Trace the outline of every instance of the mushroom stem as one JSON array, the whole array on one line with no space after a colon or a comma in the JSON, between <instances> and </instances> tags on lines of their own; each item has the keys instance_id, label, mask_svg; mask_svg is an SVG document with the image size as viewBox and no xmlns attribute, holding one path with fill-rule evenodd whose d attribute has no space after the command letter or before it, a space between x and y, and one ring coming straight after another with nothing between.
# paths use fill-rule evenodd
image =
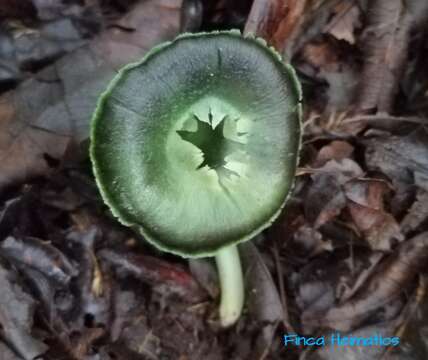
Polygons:
<instances>
[{"instance_id":1,"label":"mushroom stem","mask_svg":"<svg viewBox=\"0 0 428 360\"><path fill-rule=\"evenodd\" d=\"M236 245L231 245L220 250L215 257L218 270L221 290L221 297L219 313L220 315L220 322L223 327L228 327L234 324L240 316L244 302L244 287L242 269L238 250Z\"/></svg>"}]
</instances>

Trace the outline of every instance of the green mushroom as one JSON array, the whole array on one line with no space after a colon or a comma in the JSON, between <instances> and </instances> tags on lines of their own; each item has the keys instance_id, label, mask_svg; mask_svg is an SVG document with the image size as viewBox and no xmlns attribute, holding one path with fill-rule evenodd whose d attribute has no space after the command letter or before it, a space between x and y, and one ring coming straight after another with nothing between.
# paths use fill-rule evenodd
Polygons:
<instances>
[{"instance_id":1,"label":"green mushroom","mask_svg":"<svg viewBox=\"0 0 428 360\"><path fill-rule=\"evenodd\" d=\"M100 98L92 120L90 154L97 183L105 202L120 222L139 231L146 240L161 250L187 257L215 256L221 285L220 321L223 326L230 326L239 318L244 302L244 285L237 244L249 240L271 224L284 206L293 184L301 139L301 92L299 83L291 66L283 63L280 56L262 40L252 36L242 36L239 31L222 31L218 32L179 35L175 40L156 46L139 62L125 66L114 79Z\"/></svg>"}]
</instances>

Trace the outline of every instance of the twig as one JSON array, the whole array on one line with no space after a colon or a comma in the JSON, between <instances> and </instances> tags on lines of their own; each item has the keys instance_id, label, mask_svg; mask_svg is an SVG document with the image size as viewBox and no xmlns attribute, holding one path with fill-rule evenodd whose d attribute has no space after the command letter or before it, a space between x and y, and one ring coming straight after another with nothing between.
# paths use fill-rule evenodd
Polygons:
<instances>
[{"instance_id":1,"label":"twig","mask_svg":"<svg viewBox=\"0 0 428 360\"><path fill-rule=\"evenodd\" d=\"M419 283L414 295L407 303L405 307L396 321L399 322L401 319L402 323L395 331L395 336L402 338L405 333L408 329L411 322L414 317L416 317L417 313L421 308L427 293L427 283L426 278L421 273L419 276ZM385 360L389 359L389 355L394 348L390 346L385 349L385 351L380 360Z\"/></svg>"},{"instance_id":2,"label":"twig","mask_svg":"<svg viewBox=\"0 0 428 360\"><path fill-rule=\"evenodd\" d=\"M278 279L280 293L280 297L283 309L283 325L290 334L297 333L291 324L288 309L288 304L285 289L283 277L281 269L282 269L279 256L278 246L275 240L273 250Z\"/></svg>"},{"instance_id":3,"label":"twig","mask_svg":"<svg viewBox=\"0 0 428 360\"><path fill-rule=\"evenodd\" d=\"M406 122L418 124L428 124L428 119L418 118L420 117L406 116L394 116L386 114L376 114L374 115L357 115L348 119L342 120L342 124L352 123L359 122L370 122L383 121Z\"/></svg>"},{"instance_id":4,"label":"twig","mask_svg":"<svg viewBox=\"0 0 428 360\"><path fill-rule=\"evenodd\" d=\"M285 48L287 40L293 37L296 30L301 24L303 20L303 14L306 7L307 0L254 0L250 13L245 26L244 33L247 34L252 33L265 39L269 44L273 46L282 53Z\"/></svg>"}]
</instances>

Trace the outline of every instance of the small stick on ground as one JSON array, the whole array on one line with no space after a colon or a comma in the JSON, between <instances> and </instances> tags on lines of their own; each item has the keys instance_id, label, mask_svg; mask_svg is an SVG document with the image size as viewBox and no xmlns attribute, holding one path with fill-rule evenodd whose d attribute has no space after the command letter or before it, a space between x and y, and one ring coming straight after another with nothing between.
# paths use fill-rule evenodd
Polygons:
<instances>
[{"instance_id":1,"label":"small stick on ground","mask_svg":"<svg viewBox=\"0 0 428 360\"><path fill-rule=\"evenodd\" d=\"M273 250L274 255L275 263L278 279L280 293L280 297L283 309L283 324L287 331L291 334L295 334L296 331L291 324L289 316L288 307L287 296L285 291L284 280L282 272L282 268L280 260L277 243L275 240Z\"/></svg>"},{"instance_id":2,"label":"small stick on ground","mask_svg":"<svg viewBox=\"0 0 428 360\"><path fill-rule=\"evenodd\" d=\"M247 34L252 33L265 39L269 44L273 46L282 53L286 47L287 41L293 37L296 30L301 24L303 20L303 14L306 7L307 0L254 0L250 13L245 26L244 33Z\"/></svg>"}]
</instances>

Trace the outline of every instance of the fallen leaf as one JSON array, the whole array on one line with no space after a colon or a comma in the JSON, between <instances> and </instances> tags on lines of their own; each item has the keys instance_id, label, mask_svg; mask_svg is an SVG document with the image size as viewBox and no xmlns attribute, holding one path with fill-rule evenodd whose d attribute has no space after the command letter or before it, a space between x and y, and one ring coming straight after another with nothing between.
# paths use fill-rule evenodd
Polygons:
<instances>
[{"instance_id":1,"label":"fallen leaf","mask_svg":"<svg viewBox=\"0 0 428 360\"><path fill-rule=\"evenodd\" d=\"M10 234L13 229L17 226L17 220L21 212L22 206L21 197L16 197L5 202L0 212L0 240L3 240L6 236Z\"/></svg>"},{"instance_id":2,"label":"fallen leaf","mask_svg":"<svg viewBox=\"0 0 428 360\"><path fill-rule=\"evenodd\" d=\"M428 190L428 158L426 155L428 152L428 136L425 129L415 131L405 136L392 136L378 137L365 141L366 148L365 157L367 165L371 171L382 171L393 183L395 190L399 192L403 192L407 191L416 183L427 192Z\"/></svg>"},{"instance_id":3,"label":"fallen leaf","mask_svg":"<svg viewBox=\"0 0 428 360\"><path fill-rule=\"evenodd\" d=\"M360 18L361 12L359 7L355 1L349 0L339 2L334 9L336 13L329 23L325 26L324 33L328 33L337 39L346 41L351 44L355 44L355 30L361 26Z\"/></svg>"},{"instance_id":4,"label":"fallen leaf","mask_svg":"<svg viewBox=\"0 0 428 360\"><path fill-rule=\"evenodd\" d=\"M16 352L25 360L32 360L46 352L48 348L42 341L32 336L33 317L36 305L35 301L31 296L24 292L18 284L13 282L13 274L0 265L0 286L2 293L0 300L0 323L2 326L3 336L13 347Z\"/></svg>"},{"instance_id":5,"label":"fallen leaf","mask_svg":"<svg viewBox=\"0 0 428 360\"><path fill-rule=\"evenodd\" d=\"M397 326L396 335L400 336L400 346L392 350L392 354L397 356L397 360L406 359L425 359L428 353L428 344L426 340L426 335L428 331L427 323L428 315L428 303L427 280L426 274L421 274L419 277L419 285L414 294L409 300L407 307L404 310L397 322L399 326Z\"/></svg>"},{"instance_id":6,"label":"fallen leaf","mask_svg":"<svg viewBox=\"0 0 428 360\"><path fill-rule=\"evenodd\" d=\"M320 149L314 162L312 165L314 167L322 167L327 161L332 160L340 161L346 158L350 158L355 148L346 141L337 140L333 140L330 144L324 146Z\"/></svg>"},{"instance_id":7,"label":"fallen leaf","mask_svg":"<svg viewBox=\"0 0 428 360\"><path fill-rule=\"evenodd\" d=\"M0 4L0 20L4 11L4 17L0 31L0 91L3 92L10 89L42 68L51 64L63 55L85 44L101 30L104 20L99 4L38 0L23 0L19 6L13 5L14 1L2 0ZM14 13L15 8L21 12Z\"/></svg>"},{"instance_id":8,"label":"fallen leaf","mask_svg":"<svg viewBox=\"0 0 428 360\"><path fill-rule=\"evenodd\" d=\"M365 360L382 359L382 357L388 349L388 347L377 345L364 346L363 344L350 346L348 345L337 345L337 338L338 334L343 340L346 337L351 337L363 339L374 339L371 341L375 342L374 338L376 335L379 342L379 336L385 338L394 336L394 322L392 321L372 326L363 327L355 330L350 333L338 332L324 332L319 336L325 336L325 340L326 346L318 347L314 352L310 353L310 348L305 352L307 356L301 358L308 360ZM332 336L336 336L335 345L332 345ZM393 358L388 357L388 359L393 360Z\"/></svg>"},{"instance_id":9,"label":"fallen leaf","mask_svg":"<svg viewBox=\"0 0 428 360\"><path fill-rule=\"evenodd\" d=\"M119 339L122 332L125 327L131 324L133 320L138 314L140 310L141 312L142 303L141 299L138 299L135 293L130 291L121 291L118 287L114 293L113 300L113 318L111 327L110 336L113 342L115 342Z\"/></svg>"},{"instance_id":10,"label":"fallen leaf","mask_svg":"<svg viewBox=\"0 0 428 360\"><path fill-rule=\"evenodd\" d=\"M72 323L72 328L80 331L89 327L106 326L110 324L112 303L112 281L107 271L101 271L100 263L95 254L94 249L100 239L100 228L94 225L82 231L69 231L66 236L66 241L73 256L78 262L79 274L75 277L73 285L77 288L74 293L77 299L74 312L69 318L69 323ZM81 342L84 347L88 346L82 336ZM95 336L98 334L91 334Z\"/></svg>"},{"instance_id":11,"label":"fallen leaf","mask_svg":"<svg viewBox=\"0 0 428 360\"><path fill-rule=\"evenodd\" d=\"M283 320L283 310L277 289L270 272L267 267L259 250L251 243L245 243L240 246L240 251L245 271L245 281L247 289L249 305L256 320L263 322L268 322L274 324Z\"/></svg>"},{"instance_id":12,"label":"fallen leaf","mask_svg":"<svg viewBox=\"0 0 428 360\"><path fill-rule=\"evenodd\" d=\"M428 257L428 233L424 232L404 242L392 253L381 262L378 267L378 271L372 273L365 283L355 295L343 303L333 307L326 311L303 314L302 321L305 325L328 327L343 331L348 331L354 329L362 324L376 314L381 315L380 308L387 305L398 307L395 311L400 311L400 296L404 290L410 287L415 277L425 264Z\"/></svg>"},{"instance_id":13,"label":"fallen leaf","mask_svg":"<svg viewBox=\"0 0 428 360\"><path fill-rule=\"evenodd\" d=\"M117 276L130 275L154 287L154 289L167 295L172 294L177 295L183 299L190 302L195 303L202 301L206 298L206 293L190 274L178 264L175 265L157 258L141 254L136 254L129 252L120 252L109 249L103 249L97 253L101 260L107 263L116 270Z\"/></svg>"},{"instance_id":14,"label":"fallen leaf","mask_svg":"<svg viewBox=\"0 0 428 360\"><path fill-rule=\"evenodd\" d=\"M58 284L67 285L72 277L76 275L78 271L74 267L62 252L50 244L39 239L28 237L24 239L18 239L10 236L0 243L1 252L3 257L13 263L19 263L30 267L40 272L50 279L57 282Z\"/></svg>"},{"instance_id":15,"label":"fallen leaf","mask_svg":"<svg viewBox=\"0 0 428 360\"><path fill-rule=\"evenodd\" d=\"M327 41L319 42L308 42L302 49L301 54L302 60L306 66L308 65L312 68L316 75L323 71L328 72L336 72L340 70L339 59L339 55L337 50L332 43Z\"/></svg>"},{"instance_id":16,"label":"fallen leaf","mask_svg":"<svg viewBox=\"0 0 428 360\"><path fill-rule=\"evenodd\" d=\"M293 283L296 288L296 299L301 315L302 333L314 333L318 325L313 325L306 320L326 313L338 303L352 288L355 284L359 273L364 272L370 264L371 258L369 251L363 248L353 248L347 247L328 253L323 253L313 259L296 273Z\"/></svg>"},{"instance_id":17,"label":"fallen leaf","mask_svg":"<svg viewBox=\"0 0 428 360\"><path fill-rule=\"evenodd\" d=\"M383 210L384 208L383 201L384 203L384 195L388 193L390 189L388 185L385 181L373 179L357 179L349 182L344 185L347 198L353 202L359 205L370 208L374 210Z\"/></svg>"},{"instance_id":18,"label":"fallen leaf","mask_svg":"<svg viewBox=\"0 0 428 360\"><path fill-rule=\"evenodd\" d=\"M136 5L133 11L123 17L118 23L123 28L117 27L108 30L85 46L78 49L42 71L32 78L24 82L14 91L5 95L0 98L0 159L1 163L0 192L6 185L49 173L49 158L61 159L70 142L80 142L89 136L89 121L99 95L105 88L120 66L139 58L154 45L174 36L178 32L180 0L150 0ZM130 32L120 29L134 29Z\"/></svg>"},{"instance_id":19,"label":"fallen leaf","mask_svg":"<svg viewBox=\"0 0 428 360\"><path fill-rule=\"evenodd\" d=\"M0 343L0 358L3 360L21 360L5 343L1 342Z\"/></svg>"},{"instance_id":20,"label":"fallen leaf","mask_svg":"<svg viewBox=\"0 0 428 360\"><path fill-rule=\"evenodd\" d=\"M327 110L332 111L343 111L349 108L352 104L358 83L358 73L352 69L346 67L337 72L326 72L321 75L326 80L329 85L327 92L328 103Z\"/></svg>"},{"instance_id":21,"label":"fallen leaf","mask_svg":"<svg viewBox=\"0 0 428 360\"><path fill-rule=\"evenodd\" d=\"M219 296L220 292L219 284L219 280L216 268L214 263L209 259L189 259L189 266L191 273L202 287L207 291L211 298L215 299Z\"/></svg>"},{"instance_id":22,"label":"fallen leaf","mask_svg":"<svg viewBox=\"0 0 428 360\"><path fill-rule=\"evenodd\" d=\"M393 216L386 212L377 210L362 206L351 201L349 201L347 207L356 226L364 235L373 250L382 250L386 251L391 250L394 241L402 241L404 238L401 233L399 225Z\"/></svg>"},{"instance_id":23,"label":"fallen leaf","mask_svg":"<svg viewBox=\"0 0 428 360\"><path fill-rule=\"evenodd\" d=\"M254 347L254 351L253 355L255 359L263 359L271 346L277 326L284 318L284 311L278 291L271 275L259 251L250 241L239 246L243 262L245 275L244 274L249 311L254 320L261 324L261 332Z\"/></svg>"},{"instance_id":24,"label":"fallen leaf","mask_svg":"<svg viewBox=\"0 0 428 360\"><path fill-rule=\"evenodd\" d=\"M47 278L40 272L20 263L17 267L25 279L25 283L28 284L32 292L36 297L40 305L39 312L40 316L54 329L58 330L60 332L64 331L65 327L58 316L57 309L55 306L55 291L57 287Z\"/></svg>"},{"instance_id":25,"label":"fallen leaf","mask_svg":"<svg viewBox=\"0 0 428 360\"><path fill-rule=\"evenodd\" d=\"M401 223L402 233L406 234L417 229L428 217L428 192L421 188L417 193L416 201L412 205L408 212L404 218Z\"/></svg>"},{"instance_id":26,"label":"fallen leaf","mask_svg":"<svg viewBox=\"0 0 428 360\"><path fill-rule=\"evenodd\" d=\"M362 176L363 172L357 163L350 159L346 158L339 161L333 160L328 161L325 165L320 168L316 169L312 177L313 182L308 191L305 203L305 213L307 220L314 224L314 227L317 228L325 224L340 214L346 205L346 198L342 186L347 182L354 178Z\"/></svg>"},{"instance_id":27,"label":"fallen leaf","mask_svg":"<svg viewBox=\"0 0 428 360\"><path fill-rule=\"evenodd\" d=\"M390 250L395 241L402 241L404 238L401 232L400 227L395 219L391 214L384 210L384 194L390 190L384 181L371 180L354 180L345 184L345 194L348 199L347 206L352 219L358 230L362 232L373 250Z\"/></svg>"},{"instance_id":28,"label":"fallen leaf","mask_svg":"<svg viewBox=\"0 0 428 360\"><path fill-rule=\"evenodd\" d=\"M338 42L328 38L323 40L316 39L312 42L306 43L302 49L301 55L298 59L298 69L301 69L305 74L324 86L317 86L314 95L315 99L320 103L319 106L325 111L335 113L345 111L349 111L349 107L353 104L355 93L359 80L358 66L354 63L354 59L348 55L348 58L344 56L343 49L336 43Z\"/></svg>"},{"instance_id":29,"label":"fallen leaf","mask_svg":"<svg viewBox=\"0 0 428 360\"><path fill-rule=\"evenodd\" d=\"M305 257L312 257L324 251L329 251L333 250L331 242L324 240L322 234L317 230L313 228L307 224L303 224L294 232L293 237L293 247L298 246L299 250L303 253Z\"/></svg>"},{"instance_id":30,"label":"fallen leaf","mask_svg":"<svg viewBox=\"0 0 428 360\"><path fill-rule=\"evenodd\" d=\"M181 7L180 20L180 32L195 32L199 30L202 24L204 7L202 0L184 0Z\"/></svg>"},{"instance_id":31,"label":"fallen leaf","mask_svg":"<svg viewBox=\"0 0 428 360\"><path fill-rule=\"evenodd\" d=\"M286 44L299 28L302 23L307 4L307 0L292 0L285 3L277 0L255 0L253 4L245 26L244 33L252 33L265 39L269 44L273 46L281 52L285 48Z\"/></svg>"}]
</instances>

